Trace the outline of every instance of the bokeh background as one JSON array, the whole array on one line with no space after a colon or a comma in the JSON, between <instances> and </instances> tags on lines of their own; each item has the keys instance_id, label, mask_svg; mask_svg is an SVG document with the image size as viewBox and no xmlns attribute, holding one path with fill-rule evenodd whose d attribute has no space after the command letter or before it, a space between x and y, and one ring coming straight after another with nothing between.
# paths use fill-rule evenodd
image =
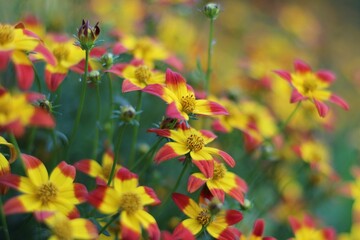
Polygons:
<instances>
[{"instance_id":1,"label":"bokeh background","mask_svg":"<svg viewBox=\"0 0 360 240\"><path fill-rule=\"evenodd\" d=\"M225 93L241 98L256 100L270 107L280 119L285 119L293 108L288 102L288 95L281 93L282 89L271 70L278 69L286 69L292 72L294 59L303 59L316 69L330 69L338 76L331 89L347 100L350 106L349 112L333 108L331 118L336 117L336 121L316 119L312 121L323 121L329 123L331 127L317 129L315 135L323 140L328 146L335 171L345 182L353 179L350 168L359 165L360 116L359 112L360 76L360 0L303 0L299 1L267 0L237 1L229 0L218 0L222 10L215 24L215 39L212 93L217 94ZM207 1L185 0L141 0L75 0L71 1L55 0L10 1L0 0L0 22L13 23L35 18L43 24L47 32L74 34L82 19L88 19L93 23L99 21L101 28L101 38L106 42L113 38L113 33L118 32L125 35L152 36L178 57L183 64L181 71L194 86L201 85L198 81L197 61L205 65L206 57L208 29L208 21L200 11ZM338 233L350 231L352 219L352 199L337 195L319 200L310 208L313 214L320 216L325 225L334 227ZM272 221L271 215L279 214L269 209L268 213L261 216L267 218L267 233L282 239L290 236L290 229ZM153 104L161 105L159 100L149 96L144 106L152 108L153 113L141 126L142 133L160 119L163 107L153 108ZM179 169L168 170L170 165L163 164L143 181L151 181L155 185L156 181L164 181ZM267 184L257 187L262 191L250 190L249 198L258 206L267 204ZM260 212L245 214L244 228L251 228L251 224ZM76 87L73 92L63 92L61 98L71 103L78 96ZM58 121L58 130L68 134L70 122ZM240 176L246 178L252 168L247 168L246 162L239 167ZM237 156L241 143L228 146L228 151ZM154 140L154 136L143 134L140 139L145 145ZM63 116L71 115L76 109L63 109ZM302 127L303 122L294 120L294 127ZM90 137L83 132L84 146ZM94 99L88 99L88 105L95 104ZM84 115L94 116L89 109ZM223 141L228 140L226 136L219 136ZM266 88L266 83L273 84L271 88ZM130 93L128 102L134 97ZM69 78L79 78L71 74ZM124 149L130 147L125 144ZM81 146L78 154L81 155ZM61 120L61 116L56 117Z\"/></svg>"}]
</instances>

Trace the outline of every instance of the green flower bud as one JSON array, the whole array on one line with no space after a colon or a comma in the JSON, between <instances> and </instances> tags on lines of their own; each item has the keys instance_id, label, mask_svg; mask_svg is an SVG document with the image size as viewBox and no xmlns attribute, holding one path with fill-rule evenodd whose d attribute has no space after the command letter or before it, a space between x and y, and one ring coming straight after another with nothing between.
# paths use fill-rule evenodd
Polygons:
<instances>
[{"instance_id":1,"label":"green flower bud","mask_svg":"<svg viewBox=\"0 0 360 240\"><path fill-rule=\"evenodd\" d=\"M136 113L135 109L131 106L120 106L120 119L125 122L130 122L135 119Z\"/></svg>"},{"instance_id":2,"label":"green flower bud","mask_svg":"<svg viewBox=\"0 0 360 240\"><path fill-rule=\"evenodd\" d=\"M98 84L100 83L100 72L96 70L91 71L88 75L88 81L89 83Z\"/></svg>"},{"instance_id":3,"label":"green flower bud","mask_svg":"<svg viewBox=\"0 0 360 240\"><path fill-rule=\"evenodd\" d=\"M214 20L217 18L220 12L220 5L216 3L210 3L206 4L203 10L204 15L211 19Z\"/></svg>"},{"instance_id":4,"label":"green flower bud","mask_svg":"<svg viewBox=\"0 0 360 240\"><path fill-rule=\"evenodd\" d=\"M114 58L112 53L107 53L102 56L100 61L101 61L102 66L106 69L110 69L113 64Z\"/></svg>"}]
</instances>

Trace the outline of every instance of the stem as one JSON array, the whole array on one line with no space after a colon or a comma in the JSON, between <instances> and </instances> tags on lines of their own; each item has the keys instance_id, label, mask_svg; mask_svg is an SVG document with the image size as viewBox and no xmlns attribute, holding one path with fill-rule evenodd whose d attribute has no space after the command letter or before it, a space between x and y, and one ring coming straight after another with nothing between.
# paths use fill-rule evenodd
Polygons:
<instances>
[{"instance_id":1,"label":"stem","mask_svg":"<svg viewBox=\"0 0 360 240\"><path fill-rule=\"evenodd\" d=\"M38 91L40 94L42 91L42 90L40 78L36 69L33 63L32 66L34 72L36 85L37 85Z\"/></svg>"},{"instance_id":2,"label":"stem","mask_svg":"<svg viewBox=\"0 0 360 240\"><path fill-rule=\"evenodd\" d=\"M79 125L85 100L87 85L88 66L89 58L89 50L85 50L85 69L82 81L83 81L82 84L81 94L80 103L76 117L75 124L72 130L70 137L69 143L69 147L71 147L72 144L76 135L77 130Z\"/></svg>"},{"instance_id":3,"label":"stem","mask_svg":"<svg viewBox=\"0 0 360 240\"><path fill-rule=\"evenodd\" d=\"M119 217L119 213L118 213L114 215L113 215L109 221L101 228L98 234L100 237L100 233L101 234L105 231L107 227Z\"/></svg>"},{"instance_id":4,"label":"stem","mask_svg":"<svg viewBox=\"0 0 360 240\"><path fill-rule=\"evenodd\" d=\"M21 160L21 164L22 164L24 170L26 170L26 167L25 166L22 158L20 149L16 139L14 135L12 133L8 135L10 135L10 140L11 142L14 146L19 159Z\"/></svg>"},{"instance_id":5,"label":"stem","mask_svg":"<svg viewBox=\"0 0 360 240\"><path fill-rule=\"evenodd\" d=\"M210 20L209 41L208 44L208 54L207 65L206 78L205 87L206 95L208 96L210 92L210 77L212 70L211 64L213 49L213 34L214 24L214 20L212 17Z\"/></svg>"},{"instance_id":6,"label":"stem","mask_svg":"<svg viewBox=\"0 0 360 240\"><path fill-rule=\"evenodd\" d=\"M148 155L152 154L151 156L153 156L153 154L155 151L162 140L164 138L159 138L155 144L150 148L146 154L145 154L140 158L139 158L135 164L131 169L132 171L136 169L143 161ZM144 171L144 169L146 169L146 165L145 168L141 171ZM141 175L142 172L139 174Z\"/></svg>"},{"instance_id":7,"label":"stem","mask_svg":"<svg viewBox=\"0 0 360 240\"><path fill-rule=\"evenodd\" d=\"M30 130L29 138L28 141L27 152L30 153L31 153L31 152L33 148L35 135L37 130L35 127L32 127Z\"/></svg>"},{"instance_id":8,"label":"stem","mask_svg":"<svg viewBox=\"0 0 360 240\"><path fill-rule=\"evenodd\" d=\"M95 133L93 149L93 159L96 159L97 151L99 136L99 129L101 113L101 100L100 95L99 86L100 85L96 84L96 89L97 111L96 118L95 129Z\"/></svg>"},{"instance_id":9,"label":"stem","mask_svg":"<svg viewBox=\"0 0 360 240\"><path fill-rule=\"evenodd\" d=\"M3 208L3 203L0 195L0 212L2 224L2 228L4 233L5 240L10 240L10 237L7 224L6 219L6 218Z\"/></svg>"},{"instance_id":10,"label":"stem","mask_svg":"<svg viewBox=\"0 0 360 240\"><path fill-rule=\"evenodd\" d=\"M119 133L117 137L117 141L115 145L114 156L113 164L111 170L107 184L109 187L111 183L115 174L116 164L118 163L119 159L119 155L122 138L124 131L125 127L123 126L119 128Z\"/></svg>"},{"instance_id":11,"label":"stem","mask_svg":"<svg viewBox=\"0 0 360 240\"><path fill-rule=\"evenodd\" d=\"M108 117L110 125L110 129L108 133L108 137L111 141L113 133L113 122L112 115L114 106L113 99L113 91L112 80L109 72L106 73L106 74L108 78L109 82L109 101L110 105L109 110Z\"/></svg>"},{"instance_id":12,"label":"stem","mask_svg":"<svg viewBox=\"0 0 360 240\"><path fill-rule=\"evenodd\" d=\"M180 183L182 178L184 175L191 160L191 157L188 155L186 155L186 156L183 168L178 178L176 183L173 188L167 196L162 203L163 204L162 206L164 207L168 201L170 197L177 189Z\"/></svg>"},{"instance_id":13,"label":"stem","mask_svg":"<svg viewBox=\"0 0 360 240\"><path fill-rule=\"evenodd\" d=\"M299 101L294 109L290 114L288 117L285 121L285 122L282 123L279 128L279 129L281 133L290 122L294 116L296 112L297 112L300 107L301 103L301 101Z\"/></svg>"},{"instance_id":14,"label":"stem","mask_svg":"<svg viewBox=\"0 0 360 240\"><path fill-rule=\"evenodd\" d=\"M128 166L131 168L132 162L134 161L136 149L137 141L139 126L140 125L135 125L133 131L133 137L132 142L131 149L130 153ZM136 109L136 112L138 112L141 110L142 102L142 91L139 91L138 93L138 97ZM140 115L139 113L136 117L137 122L139 123L140 121Z\"/></svg>"}]
</instances>

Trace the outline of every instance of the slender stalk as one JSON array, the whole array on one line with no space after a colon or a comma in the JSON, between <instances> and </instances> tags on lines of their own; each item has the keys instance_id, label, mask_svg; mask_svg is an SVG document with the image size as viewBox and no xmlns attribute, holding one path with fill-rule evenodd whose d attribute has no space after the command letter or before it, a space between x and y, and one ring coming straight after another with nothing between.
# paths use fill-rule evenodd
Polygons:
<instances>
[{"instance_id":1,"label":"slender stalk","mask_svg":"<svg viewBox=\"0 0 360 240\"><path fill-rule=\"evenodd\" d=\"M11 143L14 145L18 158L21 160L21 164L22 164L24 170L26 170L26 168L23 161L20 149L16 139L14 135L11 133L10 135L9 133Z\"/></svg>"},{"instance_id":2,"label":"slender stalk","mask_svg":"<svg viewBox=\"0 0 360 240\"><path fill-rule=\"evenodd\" d=\"M98 143L99 139L99 129L101 113L101 100L100 95L99 86L100 85L96 84L96 91L97 109L96 119L95 128L95 134L93 146L93 159L96 159Z\"/></svg>"},{"instance_id":3,"label":"slender stalk","mask_svg":"<svg viewBox=\"0 0 360 240\"><path fill-rule=\"evenodd\" d=\"M279 129L281 133L290 122L294 116L296 112L297 112L300 107L301 103L301 101L299 101L294 109L290 114L286 120L281 124L279 128Z\"/></svg>"},{"instance_id":4,"label":"slender stalk","mask_svg":"<svg viewBox=\"0 0 360 240\"><path fill-rule=\"evenodd\" d=\"M41 83L39 75L34 65L35 64L32 64L33 72L34 70L35 80L38 90L38 92L41 93L42 91Z\"/></svg>"},{"instance_id":5,"label":"slender stalk","mask_svg":"<svg viewBox=\"0 0 360 240\"><path fill-rule=\"evenodd\" d=\"M134 160L136 151L137 139L138 135L139 125L135 125L133 131L133 136L129 158L128 166L131 168L132 163ZM138 91L138 97L136 109L137 112L141 110L142 104L142 91ZM139 113L136 117L136 121L137 120L139 124L140 122L140 114Z\"/></svg>"},{"instance_id":6,"label":"slender stalk","mask_svg":"<svg viewBox=\"0 0 360 240\"><path fill-rule=\"evenodd\" d=\"M37 129L34 127L33 126L30 130L29 138L28 139L27 152L30 153L31 153L32 149L33 149L34 141Z\"/></svg>"},{"instance_id":7,"label":"slender stalk","mask_svg":"<svg viewBox=\"0 0 360 240\"><path fill-rule=\"evenodd\" d=\"M151 148L140 158L139 158L135 164L131 169L132 171L136 169L141 163L146 164L142 170L142 171L139 175L143 174L144 169L145 171L149 162L144 163L144 159L145 161L147 156L148 157L150 154L150 158L151 160L158 146L162 140L164 138L159 138Z\"/></svg>"},{"instance_id":8,"label":"slender stalk","mask_svg":"<svg viewBox=\"0 0 360 240\"><path fill-rule=\"evenodd\" d=\"M113 215L109 221L101 228L98 234L100 237L100 234L102 234L110 224L114 222L119 216L119 213L118 213L114 215Z\"/></svg>"},{"instance_id":9,"label":"slender stalk","mask_svg":"<svg viewBox=\"0 0 360 240\"><path fill-rule=\"evenodd\" d=\"M122 125L119 129L119 133L117 137L117 140L115 146L114 155L114 159L113 163L109 177L107 184L109 187L115 174L116 164L119 162L120 148L125 127L123 126Z\"/></svg>"},{"instance_id":10,"label":"slender stalk","mask_svg":"<svg viewBox=\"0 0 360 240\"><path fill-rule=\"evenodd\" d=\"M83 81L82 84L81 94L80 103L77 113L74 126L71 133L69 141L69 145L68 147L70 148L73 142L77 132L81 117L84 105L86 93L87 85L88 68L89 56L89 50L85 50L85 69L82 81Z\"/></svg>"},{"instance_id":11,"label":"slender stalk","mask_svg":"<svg viewBox=\"0 0 360 240\"><path fill-rule=\"evenodd\" d=\"M0 213L1 217L2 227L4 233L3 236L4 234L4 239L6 240L10 240L10 237L7 224L6 219L6 218L3 208L3 203L1 198L2 198L0 195Z\"/></svg>"},{"instance_id":12,"label":"slender stalk","mask_svg":"<svg viewBox=\"0 0 360 240\"><path fill-rule=\"evenodd\" d=\"M107 72L106 75L109 81L109 108L108 117L110 126L109 127L108 135L108 139L112 139L113 135L113 127L114 125L112 117L114 105L113 98L113 86L111 77L109 72Z\"/></svg>"},{"instance_id":13,"label":"slender stalk","mask_svg":"<svg viewBox=\"0 0 360 240\"><path fill-rule=\"evenodd\" d=\"M212 63L213 45L213 35L214 23L214 19L212 18L211 17L210 22L209 36L208 49L208 54L207 65L206 78L205 85L205 89L207 96L210 94L210 78L212 70Z\"/></svg>"}]
</instances>

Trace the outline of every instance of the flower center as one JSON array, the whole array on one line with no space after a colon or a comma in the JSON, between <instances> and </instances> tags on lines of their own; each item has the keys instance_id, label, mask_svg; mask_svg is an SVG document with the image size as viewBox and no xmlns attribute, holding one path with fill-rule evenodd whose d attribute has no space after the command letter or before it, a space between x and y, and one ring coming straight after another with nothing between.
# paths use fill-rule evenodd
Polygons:
<instances>
[{"instance_id":1,"label":"flower center","mask_svg":"<svg viewBox=\"0 0 360 240\"><path fill-rule=\"evenodd\" d=\"M182 108L185 113L192 113L195 108L195 96L193 94L189 94L185 96L182 96L180 101L182 106Z\"/></svg>"},{"instance_id":2,"label":"flower center","mask_svg":"<svg viewBox=\"0 0 360 240\"><path fill-rule=\"evenodd\" d=\"M4 45L14 40L15 37L14 28L10 25L5 24L5 25L0 24L0 45Z\"/></svg>"},{"instance_id":3,"label":"flower center","mask_svg":"<svg viewBox=\"0 0 360 240\"><path fill-rule=\"evenodd\" d=\"M46 205L50 202L54 201L57 195L58 190L56 186L50 182L47 183L42 185L38 190L36 195L40 200L42 203L42 205Z\"/></svg>"},{"instance_id":4,"label":"flower center","mask_svg":"<svg viewBox=\"0 0 360 240\"><path fill-rule=\"evenodd\" d=\"M196 218L199 223L203 226L205 226L209 224L211 219L211 215L208 209L203 209L198 215Z\"/></svg>"},{"instance_id":5,"label":"flower center","mask_svg":"<svg viewBox=\"0 0 360 240\"><path fill-rule=\"evenodd\" d=\"M136 79L137 79L141 82L145 83L145 85L150 78L152 74L149 68L145 65L140 65L142 66L137 67L135 71L135 75Z\"/></svg>"},{"instance_id":6,"label":"flower center","mask_svg":"<svg viewBox=\"0 0 360 240\"><path fill-rule=\"evenodd\" d=\"M60 221L62 222L58 222L52 229L53 232L56 237L61 240L72 240L73 238L70 223L69 225L69 221Z\"/></svg>"},{"instance_id":7,"label":"flower center","mask_svg":"<svg viewBox=\"0 0 360 240\"><path fill-rule=\"evenodd\" d=\"M304 93L306 94L312 92L317 89L317 84L315 80L316 79L310 78L305 78L303 85Z\"/></svg>"},{"instance_id":8,"label":"flower center","mask_svg":"<svg viewBox=\"0 0 360 240\"><path fill-rule=\"evenodd\" d=\"M223 164L219 164L215 163L213 176L213 180L217 180L221 179L225 176L226 172L226 169Z\"/></svg>"},{"instance_id":9,"label":"flower center","mask_svg":"<svg viewBox=\"0 0 360 240\"><path fill-rule=\"evenodd\" d=\"M59 63L60 62L63 60L67 59L70 53L68 48L63 44L60 44L60 45L54 48L53 50L53 54Z\"/></svg>"},{"instance_id":10,"label":"flower center","mask_svg":"<svg viewBox=\"0 0 360 240\"><path fill-rule=\"evenodd\" d=\"M186 141L186 145L189 150L192 151L196 152L202 149L204 146L205 145L204 140L202 137L195 134L191 134L187 139Z\"/></svg>"},{"instance_id":11,"label":"flower center","mask_svg":"<svg viewBox=\"0 0 360 240\"><path fill-rule=\"evenodd\" d=\"M131 193L125 193L121 196L120 203L120 207L125 211L129 213L127 214L132 214L141 209L142 205L140 197L138 194L129 192Z\"/></svg>"}]
</instances>

